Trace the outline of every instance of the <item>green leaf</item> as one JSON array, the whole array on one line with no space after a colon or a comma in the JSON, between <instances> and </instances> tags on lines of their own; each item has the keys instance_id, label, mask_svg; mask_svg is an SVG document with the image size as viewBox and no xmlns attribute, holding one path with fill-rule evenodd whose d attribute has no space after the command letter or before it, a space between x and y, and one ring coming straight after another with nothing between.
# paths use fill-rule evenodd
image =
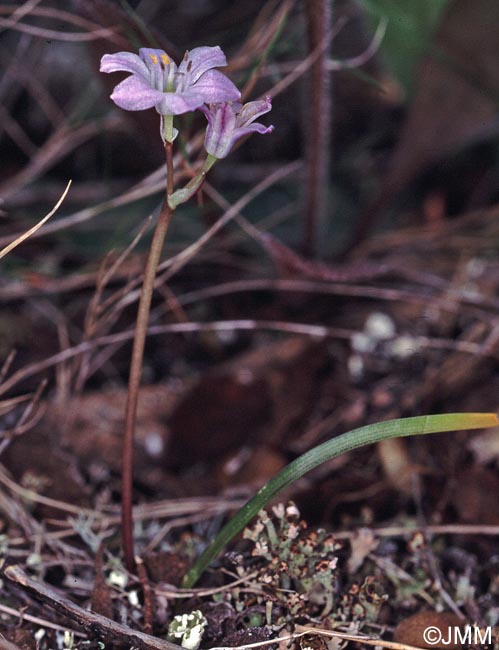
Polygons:
<instances>
[{"instance_id":1,"label":"green leaf","mask_svg":"<svg viewBox=\"0 0 499 650\"><path fill-rule=\"evenodd\" d=\"M382 18L387 20L387 29L381 48L389 66L395 75L405 88L410 91L412 87L416 67L424 54L428 53L435 31L439 24L443 11L450 0L361 0L373 19L374 24L378 24Z\"/></svg>"},{"instance_id":2,"label":"green leaf","mask_svg":"<svg viewBox=\"0 0 499 650\"><path fill-rule=\"evenodd\" d=\"M261 488L254 497L247 502L221 530L214 540L205 550L184 578L183 587L190 588L194 585L213 559L217 557L227 543L243 530L250 520L275 497L278 493L315 467L345 452L386 439L441 432L493 427L499 425L497 415L493 413L458 413L422 416L399 419L368 425L340 435L310 450L293 461Z\"/></svg>"}]
</instances>

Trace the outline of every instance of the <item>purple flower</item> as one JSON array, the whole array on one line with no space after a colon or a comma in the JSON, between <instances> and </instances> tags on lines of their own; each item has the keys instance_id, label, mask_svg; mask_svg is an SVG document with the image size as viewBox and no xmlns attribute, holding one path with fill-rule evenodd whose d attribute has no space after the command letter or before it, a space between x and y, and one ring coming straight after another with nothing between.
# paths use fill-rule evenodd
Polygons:
<instances>
[{"instance_id":1,"label":"purple flower","mask_svg":"<svg viewBox=\"0 0 499 650\"><path fill-rule=\"evenodd\" d=\"M230 102L213 104L208 107L201 106L200 110L204 113L208 121L208 125L205 138L205 150L215 158L223 158L227 156L237 140L246 135L255 132L262 134L271 133L274 129L273 125L267 127L260 123L253 121L259 116L269 112L272 108L270 96L265 99L251 102L244 105Z\"/></svg>"},{"instance_id":2,"label":"purple flower","mask_svg":"<svg viewBox=\"0 0 499 650\"><path fill-rule=\"evenodd\" d=\"M100 71L108 73L119 71L131 72L131 75L116 86L111 96L112 100L121 108L132 111L147 109L153 107L163 116L180 114L197 109L203 104L238 100L241 94L234 84L223 73L213 69L227 64L226 58L219 46L215 47L198 47L186 53L179 66L161 49L141 48L138 55L127 52L121 52L114 54L107 54L102 57Z\"/></svg>"}]
</instances>

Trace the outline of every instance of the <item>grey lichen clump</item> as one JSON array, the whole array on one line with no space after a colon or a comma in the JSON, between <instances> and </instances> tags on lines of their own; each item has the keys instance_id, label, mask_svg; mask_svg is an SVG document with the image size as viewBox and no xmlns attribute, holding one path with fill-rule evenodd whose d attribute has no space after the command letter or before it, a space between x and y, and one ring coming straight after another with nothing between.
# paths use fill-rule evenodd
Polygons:
<instances>
[{"instance_id":1,"label":"grey lichen clump","mask_svg":"<svg viewBox=\"0 0 499 650\"><path fill-rule=\"evenodd\" d=\"M261 596L257 601L266 604L267 610L273 614L267 616L267 624L272 620L274 628L298 619L309 620L319 620L325 625L334 627L346 624L358 631L367 623L375 622L387 595L379 593L380 586L375 578L364 571L352 581L352 576L338 565L339 554L345 557L344 545L335 540L333 534L321 529L309 528L306 522L301 519L297 508L291 501L286 508L282 503L272 508L272 517L266 511L261 511L255 524L244 531L243 537L253 543L252 556L265 561L258 570L256 578Z\"/></svg>"},{"instance_id":2,"label":"grey lichen clump","mask_svg":"<svg viewBox=\"0 0 499 650\"><path fill-rule=\"evenodd\" d=\"M282 503L272 509L275 519L271 518L265 511L261 511L255 525L245 530L243 536L254 543L253 556L265 558L267 562L259 574L259 582L275 589L286 601L287 608L292 617L307 611L316 610L320 618L326 617L333 608L336 582L337 558L334 552L341 547L335 542L333 535L321 529L309 529L306 523L300 519L300 513L294 504L290 503L286 508Z\"/></svg>"}]
</instances>

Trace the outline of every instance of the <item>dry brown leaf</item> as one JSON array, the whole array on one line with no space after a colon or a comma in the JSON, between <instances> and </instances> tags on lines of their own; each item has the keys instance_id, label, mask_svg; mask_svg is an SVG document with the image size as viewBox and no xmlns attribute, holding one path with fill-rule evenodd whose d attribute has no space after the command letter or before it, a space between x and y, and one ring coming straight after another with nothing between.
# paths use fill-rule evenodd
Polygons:
<instances>
[{"instance_id":1,"label":"dry brown leaf","mask_svg":"<svg viewBox=\"0 0 499 650\"><path fill-rule=\"evenodd\" d=\"M451 650L461 647L461 644L452 643L452 637L450 643L426 643L424 636L425 630L433 627L436 634L435 639L440 633L445 642L449 636L449 629L458 628L463 628L465 623L456 614L449 612L422 611L409 617L404 620L396 627L393 635L394 641L421 648L448 648Z\"/></svg>"}]
</instances>

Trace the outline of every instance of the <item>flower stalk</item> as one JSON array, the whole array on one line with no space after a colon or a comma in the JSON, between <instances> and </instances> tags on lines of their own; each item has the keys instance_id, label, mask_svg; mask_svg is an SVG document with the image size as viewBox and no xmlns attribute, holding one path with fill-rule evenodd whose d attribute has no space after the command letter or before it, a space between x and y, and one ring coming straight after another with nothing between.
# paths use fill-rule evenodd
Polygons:
<instances>
[{"instance_id":1,"label":"flower stalk","mask_svg":"<svg viewBox=\"0 0 499 650\"><path fill-rule=\"evenodd\" d=\"M125 413L125 423L122 459L121 512L122 522L122 541L125 565L129 571L133 571L135 567L135 559L133 537L133 510L132 506L133 476L133 451L139 391L140 387L145 343L156 274L168 229L174 210L168 205L168 198L173 192L173 173L172 142L165 142L165 150L167 170L167 186L166 195L158 219L152 240L144 275L137 316L130 367L127 398Z\"/></svg>"},{"instance_id":2,"label":"flower stalk","mask_svg":"<svg viewBox=\"0 0 499 650\"><path fill-rule=\"evenodd\" d=\"M199 191L208 172L217 160L226 156L239 138L252 132L269 133L274 129L254 122L255 118L271 110L270 97L263 102L251 102L243 106L237 103L241 93L229 78L215 68L225 66L227 61L220 47L198 47L186 53L179 66L162 49L141 48L138 55L127 52L103 55L100 68L102 72L127 72L131 74L116 86L111 96L116 105L125 110L136 111L154 107L160 116L160 133L165 149L167 176L166 192L153 237L145 269L138 309L129 375L122 460L121 510L122 520L122 541L125 565L130 572L135 568L133 529L133 455L138 401L149 316L157 270L169 225L175 209ZM174 125L174 116L198 109L203 111L208 121L207 136L205 140L206 158L199 172L183 187L174 192L173 143L178 133Z\"/></svg>"}]
</instances>

